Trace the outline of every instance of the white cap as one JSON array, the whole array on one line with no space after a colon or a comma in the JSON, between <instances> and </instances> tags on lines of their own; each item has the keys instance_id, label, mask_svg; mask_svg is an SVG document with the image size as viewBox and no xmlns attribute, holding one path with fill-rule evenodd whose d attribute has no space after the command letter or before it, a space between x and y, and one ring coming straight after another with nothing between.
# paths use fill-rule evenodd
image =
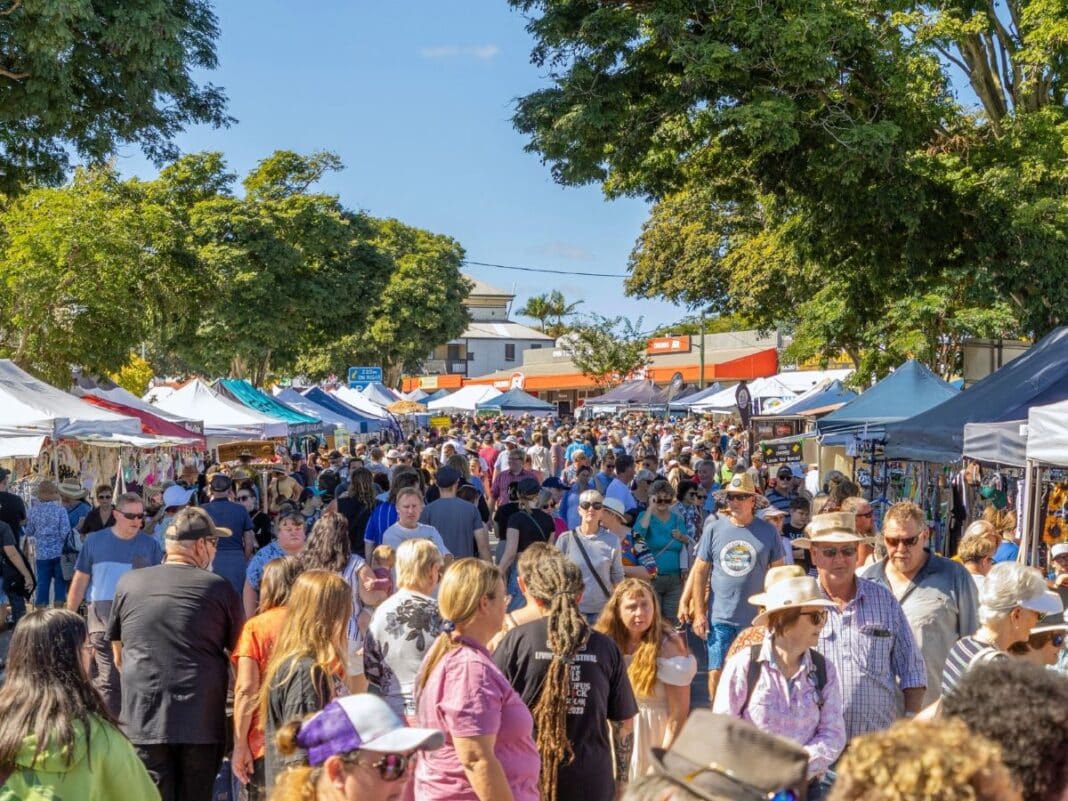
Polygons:
<instances>
[{"instance_id":1,"label":"white cap","mask_svg":"<svg viewBox=\"0 0 1068 801\"><path fill-rule=\"evenodd\" d=\"M1068 554L1068 542L1061 542L1061 543L1054 544L1050 550L1050 558L1052 559L1062 555Z\"/></svg>"},{"instance_id":2,"label":"white cap","mask_svg":"<svg viewBox=\"0 0 1068 801\"><path fill-rule=\"evenodd\" d=\"M172 485L165 490L163 494L163 504L165 508L185 506L189 501L195 489L186 489L179 485Z\"/></svg>"},{"instance_id":3,"label":"white cap","mask_svg":"<svg viewBox=\"0 0 1068 801\"><path fill-rule=\"evenodd\" d=\"M1048 590L1040 594L1027 599L1022 600L1018 605L1023 608L1038 612L1042 615L1059 615L1064 611L1064 607L1059 595L1055 592Z\"/></svg>"}]
</instances>

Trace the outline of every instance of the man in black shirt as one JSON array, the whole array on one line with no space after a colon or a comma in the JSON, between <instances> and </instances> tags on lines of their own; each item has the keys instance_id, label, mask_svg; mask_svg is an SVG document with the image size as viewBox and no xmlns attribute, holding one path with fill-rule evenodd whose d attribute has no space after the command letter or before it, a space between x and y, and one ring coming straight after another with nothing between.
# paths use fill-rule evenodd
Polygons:
<instances>
[{"instance_id":1,"label":"man in black shirt","mask_svg":"<svg viewBox=\"0 0 1068 801\"><path fill-rule=\"evenodd\" d=\"M26 520L26 506L20 497L8 491L9 479L12 472L0 467L0 521L7 523L17 538Z\"/></svg>"},{"instance_id":2,"label":"man in black shirt","mask_svg":"<svg viewBox=\"0 0 1068 801\"><path fill-rule=\"evenodd\" d=\"M162 565L128 572L118 582L108 631L122 679L122 727L158 785L163 801L209 801L224 752L227 732L225 706L228 683L228 651L233 649L245 618L240 599L228 581L208 570L216 551L218 538L231 536L230 530L218 528L201 508L182 508L166 532L166 558Z\"/></svg>"},{"instance_id":3,"label":"man in black shirt","mask_svg":"<svg viewBox=\"0 0 1068 801\"><path fill-rule=\"evenodd\" d=\"M798 496L793 498L790 502L788 511L789 517L782 529L782 535L792 541L804 536L804 531L811 518L811 505L806 498ZM801 548L793 548L795 563L801 565L808 573L812 568L809 551Z\"/></svg>"}]
</instances>

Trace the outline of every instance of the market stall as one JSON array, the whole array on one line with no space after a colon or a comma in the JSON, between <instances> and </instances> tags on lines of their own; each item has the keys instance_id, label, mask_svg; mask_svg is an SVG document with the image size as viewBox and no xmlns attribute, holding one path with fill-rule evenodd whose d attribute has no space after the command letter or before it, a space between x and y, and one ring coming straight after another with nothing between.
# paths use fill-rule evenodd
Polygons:
<instances>
[{"instance_id":1,"label":"market stall","mask_svg":"<svg viewBox=\"0 0 1068 801\"><path fill-rule=\"evenodd\" d=\"M474 413L478 404L493 399L503 393L491 386L471 384L441 398L430 401L427 405L429 411L439 413L457 412L464 413Z\"/></svg>"},{"instance_id":2,"label":"market stall","mask_svg":"<svg viewBox=\"0 0 1068 801\"><path fill-rule=\"evenodd\" d=\"M184 386L167 396L159 399L155 405L169 413L204 421L204 431L210 449L229 441L252 439L264 439L285 438L290 433L288 424L242 405L213 391L205 382L198 378L187 382Z\"/></svg>"},{"instance_id":3,"label":"market stall","mask_svg":"<svg viewBox=\"0 0 1068 801\"><path fill-rule=\"evenodd\" d=\"M487 412L504 416L515 417L526 415L543 416L556 415L557 408L554 404L543 401L518 388L514 388L506 392L476 405L476 412L481 414Z\"/></svg>"}]
</instances>

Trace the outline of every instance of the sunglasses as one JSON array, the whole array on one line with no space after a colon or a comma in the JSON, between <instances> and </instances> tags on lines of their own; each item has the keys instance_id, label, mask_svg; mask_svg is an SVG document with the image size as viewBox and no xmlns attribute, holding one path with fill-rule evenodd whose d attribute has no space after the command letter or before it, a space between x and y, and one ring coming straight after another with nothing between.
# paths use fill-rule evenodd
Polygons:
<instances>
[{"instance_id":1,"label":"sunglasses","mask_svg":"<svg viewBox=\"0 0 1068 801\"><path fill-rule=\"evenodd\" d=\"M691 493L691 497L693 497L697 499L702 500L707 498L707 494L703 493Z\"/></svg>"},{"instance_id":2,"label":"sunglasses","mask_svg":"<svg viewBox=\"0 0 1068 801\"><path fill-rule=\"evenodd\" d=\"M109 499L113 498L111 497L113 496L109 493L101 493L96 496L98 500Z\"/></svg>"},{"instance_id":3,"label":"sunglasses","mask_svg":"<svg viewBox=\"0 0 1068 801\"><path fill-rule=\"evenodd\" d=\"M840 553L846 557L851 557L856 556L858 549L856 546L843 546L839 547L819 548L822 555L827 558L834 558Z\"/></svg>"},{"instance_id":4,"label":"sunglasses","mask_svg":"<svg viewBox=\"0 0 1068 801\"><path fill-rule=\"evenodd\" d=\"M357 757L350 760L353 764L377 770L381 780L388 782L394 782L405 777L416 755L386 754L379 760L372 762L363 762Z\"/></svg>"},{"instance_id":5,"label":"sunglasses","mask_svg":"<svg viewBox=\"0 0 1068 801\"><path fill-rule=\"evenodd\" d=\"M670 498L661 497L653 499L655 503L662 505L667 505L673 503L674 499Z\"/></svg>"},{"instance_id":6,"label":"sunglasses","mask_svg":"<svg viewBox=\"0 0 1068 801\"><path fill-rule=\"evenodd\" d=\"M599 502L581 502L578 507L583 510L588 510L590 509L599 510L603 509L603 504Z\"/></svg>"},{"instance_id":7,"label":"sunglasses","mask_svg":"<svg viewBox=\"0 0 1068 801\"><path fill-rule=\"evenodd\" d=\"M1066 639L1066 634L1063 632L1054 634L1055 633L1033 635L1029 640L1029 646L1035 650L1043 648L1048 644L1052 644L1055 648L1059 649L1064 646Z\"/></svg>"},{"instance_id":8,"label":"sunglasses","mask_svg":"<svg viewBox=\"0 0 1068 801\"><path fill-rule=\"evenodd\" d=\"M728 502L739 502L750 499L752 496L745 494L730 494L730 493L725 496Z\"/></svg>"},{"instance_id":9,"label":"sunglasses","mask_svg":"<svg viewBox=\"0 0 1068 801\"><path fill-rule=\"evenodd\" d=\"M901 547L910 548L915 546L920 541L920 535L898 539L886 537L884 535L884 544L888 547Z\"/></svg>"},{"instance_id":10,"label":"sunglasses","mask_svg":"<svg viewBox=\"0 0 1068 801\"><path fill-rule=\"evenodd\" d=\"M143 513L132 513L120 511L117 513L128 520L142 520L147 516Z\"/></svg>"},{"instance_id":11,"label":"sunglasses","mask_svg":"<svg viewBox=\"0 0 1068 801\"><path fill-rule=\"evenodd\" d=\"M821 626L826 623L828 615L827 611L823 610L819 610L802 613L802 617L807 617L814 625Z\"/></svg>"}]
</instances>

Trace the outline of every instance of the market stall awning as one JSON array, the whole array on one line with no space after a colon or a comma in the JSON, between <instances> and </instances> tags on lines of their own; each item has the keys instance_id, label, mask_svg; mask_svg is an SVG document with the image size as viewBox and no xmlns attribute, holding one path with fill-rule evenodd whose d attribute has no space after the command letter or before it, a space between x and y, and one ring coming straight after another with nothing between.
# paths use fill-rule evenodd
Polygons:
<instances>
[{"instance_id":1,"label":"market stall awning","mask_svg":"<svg viewBox=\"0 0 1068 801\"><path fill-rule=\"evenodd\" d=\"M130 407L104 399L92 394L88 394L81 397L82 402L121 414L137 418L141 423L142 433L170 441L177 445L185 445L202 449L206 447L206 440L204 436L196 433L156 415L138 408Z\"/></svg>"},{"instance_id":2,"label":"market stall awning","mask_svg":"<svg viewBox=\"0 0 1068 801\"><path fill-rule=\"evenodd\" d=\"M779 416L789 416L798 415L819 410L828 413L838 408L857 397L856 392L844 386L841 380L836 379L823 381L802 394L776 408L773 414Z\"/></svg>"},{"instance_id":3,"label":"market stall awning","mask_svg":"<svg viewBox=\"0 0 1068 801\"><path fill-rule=\"evenodd\" d=\"M1068 465L1068 401L1031 408L1027 419L1026 458L1042 465L1063 467Z\"/></svg>"},{"instance_id":4,"label":"market stall awning","mask_svg":"<svg viewBox=\"0 0 1068 801\"><path fill-rule=\"evenodd\" d=\"M963 426L970 422L1000 422L1024 419L1032 408L1056 403L1068 399L1068 327L1061 327L1050 333L1025 352L985 378L942 403L908 419L887 427L885 452L891 458L948 463L960 459L963 451Z\"/></svg>"},{"instance_id":5,"label":"market stall awning","mask_svg":"<svg viewBox=\"0 0 1068 801\"><path fill-rule=\"evenodd\" d=\"M245 439L268 439L288 436L288 424L247 407L217 393L201 379L193 379L171 394L158 400L157 405L165 411L185 417L204 420L204 435L215 443Z\"/></svg>"},{"instance_id":6,"label":"market stall awning","mask_svg":"<svg viewBox=\"0 0 1068 801\"><path fill-rule=\"evenodd\" d=\"M346 427L353 432L366 433L378 432L385 424L381 418L367 414L350 406L335 396L317 387L313 387L303 392L303 397L317 406L324 408L348 421Z\"/></svg>"},{"instance_id":7,"label":"market stall awning","mask_svg":"<svg viewBox=\"0 0 1068 801\"><path fill-rule=\"evenodd\" d=\"M193 420L169 413L155 405L140 398L123 388L113 384L109 381L94 382L82 376L78 381L72 391L76 396L84 398L89 395L95 396L123 406L144 411L199 434L203 434L203 420Z\"/></svg>"},{"instance_id":8,"label":"market stall awning","mask_svg":"<svg viewBox=\"0 0 1068 801\"><path fill-rule=\"evenodd\" d=\"M1019 420L996 423L965 423L963 434L963 457L993 465L1023 467L1026 459L1027 437L1021 429L1027 429L1027 420Z\"/></svg>"},{"instance_id":9,"label":"market stall awning","mask_svg":"<svg viewBox=\"0 0 1068 801\"><path fill-rule=\"evenodd\" d=\"M493 410L508 415L534 414L538 415L553 414L557 410L555 405L539 399L521 390L516 388L475 405L477 411Z\"/></svg>"},{"instance_id":10,"label":"market stall awning","mask_svg":"<svg viewBox=\"0 0 1068 801\"><path fill-rule=\"evenodd\" d=\"M401 396L390 389L380 382L372 382L365 387L361 392L367 399L380 406L387 407L391 404L401 400Z\"/></svg>"},{"instance_id":11,"label":"market stall awning","mask_svg":"<svg viewBox=\"0 0 1068 801\"><path fill-rule=\"evenodd\" d=\"M491 386L479 385L468 385L446 396L428 403L428 408L431 412L438 411L454 411L474 412L479 404L497 397L503 393Z\"/></svg>"},{"instance_id":12,"label":"market stall awning","mask_svg":"<svg viewBox=\"0 0 1068 801\"><path fill-rule=\"evenodd\" d=\"M365 416L379 420L386 420L389 415L382 406L372 401L357 390L346 387L340 387L328 393Z\"/></svg>"},{"instance_id":13,"label":"market stall awning","mask_svg":"<svg viewBox=\"0 0 1068 801\"><path fill-rule=\"evenodd\" d=\"M291 408L278 400L258 390L247 381L240 379L221 379L215 382L214 388L225 396L253 410L288 424L290 436L296 436L323 433L323 425L320 419Z\"/></svg>"},{"instance_id":14,"label":"market stall awning","mask_svg":"<svg viewBox=\"0 0 1068 801\"><path fill-rule=\"evenodd\" d=\"M620 384L602 395L586 399L585 404L586 408L610 407L614 409L639 408L661 408L666 407L667 399L665 392L659 388L652 381L645 379L637 379Z\"/></svg>"}]
</instances>

